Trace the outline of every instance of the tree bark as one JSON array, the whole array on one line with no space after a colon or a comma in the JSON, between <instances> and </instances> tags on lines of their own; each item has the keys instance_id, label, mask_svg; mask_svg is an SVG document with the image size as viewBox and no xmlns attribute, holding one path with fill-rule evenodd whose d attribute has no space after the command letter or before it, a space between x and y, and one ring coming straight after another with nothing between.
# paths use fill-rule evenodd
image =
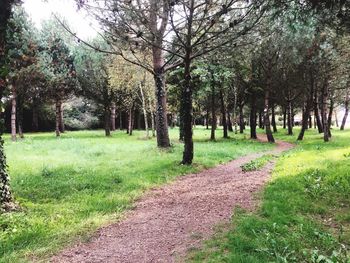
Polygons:
<instances>
[{"instance_id":1,"label":"tree bark","mask_svg":"<svg viewBox=\"0 0 350 263\"><path fill-rule=\"evenodd\" d=\"M3 98L3 94L6 88L6 70L3 69L6 63L5 51L6 37L7 22L11 15L12 6L14 2L13 0L4 0L1 2L0 15L0 106L3 107L2 98ZM13 203L13 199L12 194L10 188L9 176L7 170L6 158L3 146L4 142L2 138L3 130L4 126L0 123L0 211L8 211L16 209L16 205Z\"/></svg>"},{"instance_id":2,"label":"tree bark","mask_svg":"<svg viewBox=\"0 0 350 263\"><path fill-rule=\"evenodd\" d=\"M264 129L263 119L263 115L261 110L259 110L259 127L260 129Z\"/></svg>"},{"instance_id":3,"label":"tree bark","mask_svg":"<svg viewBox=\"0 0 350 263\"><path fill-rule=\"evenodd\" d=\"M243 109L244 105L242 104L240 104L239 107L239 119L240 133L242 134L244 133L245 125L244 120Z\"/></svg>"},{"instance_id":4,"label":"tree bark","mask_svg":"<svg viewBox=\"0 0 350 263\"><path fill-rule=\"evenodd\" d=\"M346 96L345 100L344 107L345 110L341 125L340 130L344 130L345 126L349 111L350 95L348 90Z\"/></svg>"},{"instance_id":5,"label":"tree bark","mask_svg":"<svg viewBox=\"0 0 350 263\"><path fill-rule=\"evenodd\" d=\"M287 119L286 121L287 118L287 107L284 107L283 110L283 129L287 129L286 128Z\"/></svg>"},{"instance_id":6,"label":"tree bark","mask_svg":"<svg viewBox=\"0 0 350 263\"><path fill-rule=\"evenodd\" d=\"M164 63L162 55L162 49L154 47L153 49L153 53L154 69L155 73L154 77L155 81L156 105L156 123L157 143L158 147L162 148L166 148L170 147L170 142L168 130L167 115L167 108L166 93L164 75L164 71L163 67Z\"/></svg>"},{"instance_id":7,"label":"tree bark","mask_svg":"<svg viewBox=\"0 0 350 263\"><path fill-rule=\"evenodd\" d=\"M257 126L256 119L257 110L256 107L256 95L254 92L251 96L251 103L250 120L250 138L253 139L257 139L256 126Z\"/></svg>"},{"instance_id":8,"label":"tree bark","mask_svg":"<svg viewBox=\"0 0 350 263\"><path fill-rule=\"evenodd\" d=\"M60 135L60 127L61 111L61 102L58 98L56 101L55 107L56 111L55 109L56 119L56 124L55 128L56 136L59 137Z\"/></svg>"},{"instance_id":9,"label":"tree bark","mask_svg":"<svg viewBox=\"0 0 350 263\"><path fill-rule=\"evenodd\" d=\"M318 130L319 133L322 133L323 131L323 126L320 118L319 109L318 96L317 92L315 92L314 103L314 115L315 117Z\"/></svg>"},{"instance_id":10,"label":"tree bark","mask_svg":"<svg viewBox=\"0 0 350 263\"><path fill-rule=\"evenodd\" d=\"M330 100L329 114L328 115L327 121L328 133L330 139L332 136L331 132L332 120L333 113L334 107L334 101L332 97Z\"/></svg>"},{"instance_id":11,"label":"tree bark","mask_svg":"<svg viewBox=\"0 0 350 263\"><path fill-rule=\"evenodd\" d=\"M293 116L292 107L292 103L291 101L287 101L287 123L288 131L288 135L293 135L293 118L292 114Z\"/></svg>"},{"instance_id":12,"label":"tree bark","mask_svg":"<svg viewBox=\"0 0 350 263\"><path fill-rule=\"evenodd\" d=\"M270 121L269 116L269 91L267 88L265 92L264 105L264 122L266 133L266 137L267 135L268 142L274 143L275 142L271 129Z\"/></svg>"},{"instance_id":13,"label":"tree bark","mask_svg":"<svg viewBox=\"0 0 350 263\"><path fill-rule=\"evenodd\" d=\"M12 141L16 141L17 140L16 133L17 133L16 128L16 120L17 96L16 89L14 85L11 85L12 98L11 99L11 137Z\"/></svg>"},{"instance_id":14,"label":"tree bark","mask_svg":"<svg viewBox=\"0 0 350 263\"><path fill-rule=\"evenodd\" d=\"M213 140L215 140L216 120L216 113L215 96L215 86L213 82L211 85L211 113L212 117L211 122L212 120L211 127L211 135L210 139Z\"/></svg>"},{"instance_id":15,"label":"tree bark","mask_svg":"<svg viewBox=\"0 0 350 263\"><path fill-rule=\"evenodd\" d=\"M228 130L226 118L226 109L224 100L224 96L221 87L219 91L221 106L222 121L223 129L223 138L228 138Z\"/></svg>"},{"instance_id":16,"label":"tree bark","mask_svg":"<svg viewBox=\"0 0 350 263\"><path fill-rule=\"evenodd\" d=\"M148 125L147 115L146 104L144 95L142 87L142 82L140 85L140 91L142 103L142 107L144 118L145 127L146 133L146 137L148 140L149 136L149 132Z\"/></svg>"},{"instance_id":17,"label":"tree bark","mask_svg":"<svg viewBox=\"0 0 350 263\"><path fill-rule=\"evenodd\" d=\"M130 135L132 135L133 131L133 127L134 119L133 114L134 116L133 107L131 107L130 109L129 107L128 114L128 126L127 133Z\"/></svg>"},{"instance_id":18,"label":"tree bark","mask_svg":"<svg viewBox=\"0 0 350 263\"><path fill-rule=\"evenodd\" d=\"M272 118L271 123L273 128L273 132L276 133L277 131L277 129L275 117L275 106L273 103L271 107L271 112Z\"/></svg>"},{"instance_id":19,"label":"tree bark","mask_svg":"<svg viewBox=\"0 0 350 263\"><path fill-rule=\"evenodd\" d=\"M17 117L18 129L18 133L19 137L23 139L24 138L23 129L23 99L18 96L17 99Z\"/></svg>"},{"instance_id":20,"label":"tree bark","mask_svg":"<svg viewBox=\"0 0 350 263\"><path fill-rule=\"evenodd\" d=\"M63 103L61 101L60 116L60 121L59 125L60 131L62 133L66 132L65 131L64 116L63 112L64 113Z\"/></svg>"},{"instance_id":21,"label":"tree bark","mask_svg":"<svg viewBox=\"0 0 350 263\"><path fill-rule=\"evenodd\" d=\"M324 86L323 84L322 93L322 106L321 111L323 128L324 140L326 142L330 141L329 140L329 130L327 116L327 104L329 91L328 90L328 80L326 80Z\"/></svg>"},{"instance_id":22,"label":"tree bark","mask_svg":"<svg viewBox=\"0 0 350 263\"><path fill-rule=\"evenodd\" d=\"M110 130L110 126L111 114L110 107L109 105L105 105L104 110L104 120L105 132L105 136L109 136L111 135Z\"/></svg>"},{"instance_id":23,"label":"tree bark","mask_svg":"<svg viewBox=\"0 0 350 263\"><path fill-rule=\"evenodd\" d=\"M111 120L110 118L111 126L111 131L115 131L116 129L116 106L114 102L112 102L111 107Z\"/></svg>"}]
</instances>

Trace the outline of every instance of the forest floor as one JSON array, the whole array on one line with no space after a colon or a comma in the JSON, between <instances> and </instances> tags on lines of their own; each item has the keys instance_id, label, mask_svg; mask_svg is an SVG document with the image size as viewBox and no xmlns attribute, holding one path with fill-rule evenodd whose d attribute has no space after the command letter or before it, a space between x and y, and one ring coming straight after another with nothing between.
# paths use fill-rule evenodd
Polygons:
<instances>
[{"instance_id":1,"label":"forest floor","mask_svg":"<svg viewBox=\"0 0 350 263\"><path fill-rule=\"evenodd\" d=\"M256 206L257 202L255 195L262 187L270 177L271 170L275 162L275 156L293 147L291 143L279 141L274 149L264 153L256 153L241 157L228 163L196 173L184 176L172 183L153 190L149 192L137 202L134 209L126 214L126 218L118 223L107 226L97 231L89 242L77 244L73 247L67 249L51 259L54 262L121 262L125 263L144 262L174 262L183 261L185 255L191 250L199 247L202 242L213 234L216 226L230 221L234 208L239 207L250 210Z\"/></svg>"},{"instance_id":2,"label":"forest floor","mask_svg":"<svg viewBox=\"0 0 350 263\"><path fill-rule=\"evenodd\" d=\"M113 132L111 137L105 138L103 130L67 132L57 139L53 132L25 134L25 139L11 142L9 136L5 135L5 149L11 177L11 186L16 200L22 208L19 212L0 215L0 263L25 262L44 259L73 243L85 242L98 228L120 221L129 210L133 208L135 202L149 190L171 182L184 175L198 172L249 154L262 152L272 149L273 145L250 140L248 134L238 134L230 133L230 139L222 139L222 130L217 129L217 141L209 141L210 131L198 126L194 131L195 153L193 166L179 165L184 145L178 142L178 129L170 129L172 147L166 151L157 150L155 138L144 139L145 132L135 130L132 137L121 131Z\"/></svg>"}]
</instances>

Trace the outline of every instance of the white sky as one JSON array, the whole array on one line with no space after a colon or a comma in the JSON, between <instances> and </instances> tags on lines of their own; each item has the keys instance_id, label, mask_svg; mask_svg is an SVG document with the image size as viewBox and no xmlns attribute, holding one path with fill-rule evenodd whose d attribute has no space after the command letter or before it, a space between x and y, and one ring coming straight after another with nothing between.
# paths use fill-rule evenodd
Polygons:
<instances>
[{"instance_id":1,"label":"white sky","mask_svg":"<svg viewBox=\"0 0 350 263\"><path fill-rule=\"evenodd\" d=\"M44 20L49 19L52 13L56 13L60 16L65 18L68 22L71 28L76 32L78 36L84 39L91 38L97 35L95 29L99 28L97 21L92 18L83 10L78 10L76 4L74 0L45 0L47 1L39 0L23 0L23 6L30 17L37 27L40 28L41 22Z\"/></svg>"}]
</instances>

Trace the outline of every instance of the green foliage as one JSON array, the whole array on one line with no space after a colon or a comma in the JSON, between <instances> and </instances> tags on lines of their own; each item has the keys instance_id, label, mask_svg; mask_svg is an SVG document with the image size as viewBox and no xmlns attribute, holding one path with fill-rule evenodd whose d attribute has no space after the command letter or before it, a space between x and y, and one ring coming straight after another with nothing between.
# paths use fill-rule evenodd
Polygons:
<instances>
[{"instance_id":1,"label":"green foliage","mask_svg":"<svg viewBox=\"0 0 350 263\"><path fill-rule=\"evenodd\" d=\"M269 154L268 155L264 155L258 158L251 161L240 166L243 172L255 171L258 170L267 164L274 156Z\"/></svg>"},{"instance_id":2,"label":"green foliage","mask_svg":"<svg viewBox=\"0 0 350 263\"><path fill-rule=\"evenodd\" d=\"M264 190L262 207L254 212L236 211L228 231L223 230L206 243L204 248L191 254L191 262L260 262L295 262L324 263L329 262L350 263L350 209L348 200L350 199L350 165L345 155L350 151L350 132L333 132L332 142L324 144L320 136L312 131L306 134L306 140L299 143L296 148L286 153L279 159L273 174L273 179ZM278 134L278 138L295 141L294 137Z\"/></svg>"},{"instance_id":3,"label":"green foliage","mask_svg":"<svg viewBox=\"0 0 350 263\"><path fill-rule=\"evenodd\" d=\"M271 149L271 145L263 144L245 139L244 135L232 135L233 139L219 140L212 142L208 140L209 132L203 128L194 130L194 137L197 153L195 157L193 166L184 166L177 164L182 152L182 144L175 143L178 133L177 129L170 130L174 145L171 152L159 151L156 147L155 139L147 140L142 140L143 132L136 131L132 137L122 132L113 133L111 137L104 137L102 131L84 131L63 133L60 139L56 139L53 134L47 133L28 134L25 140L15 143L10 143L7 136L6 147L12 179L13 191L23 210L17 213L0 215L0 262L18 262L35 256L42 257L63 247L74 241L87 238L96 228L119 219L125 210L131 208L135 200L146 190L173 180L178 176L193 172L219 164L249 153Z\"/></svg>"}]
</instances>

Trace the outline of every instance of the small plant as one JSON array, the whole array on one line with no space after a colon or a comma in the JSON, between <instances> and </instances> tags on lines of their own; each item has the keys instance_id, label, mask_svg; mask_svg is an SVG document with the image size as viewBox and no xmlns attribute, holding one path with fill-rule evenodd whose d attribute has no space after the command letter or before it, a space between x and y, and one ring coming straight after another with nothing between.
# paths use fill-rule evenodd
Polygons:
<instances>
[{"instance_id":1,"label":"small plant","mask_svg":"<svg viewBox=\"0 0 350 263\"><path fill-rule=\"evenodd\" d=\"M41 174L43 177L50 177L54 175L54 171L52 170L53 169L47 166L45 164L42 169Z\"/></svg>"},{"instance_id":2,"label":"small plant","mask_svg":"<svg viewBox=\"0 0 350 263\"><path fill-rule=\"evenodd\" d=\"M275 156L270 154L268 155L263 155L263 156L253 160L240 166L243 172L247 172L254 171L258 170L267 164L271 159L275 157Z\"/></svg>"}]
</instances>

